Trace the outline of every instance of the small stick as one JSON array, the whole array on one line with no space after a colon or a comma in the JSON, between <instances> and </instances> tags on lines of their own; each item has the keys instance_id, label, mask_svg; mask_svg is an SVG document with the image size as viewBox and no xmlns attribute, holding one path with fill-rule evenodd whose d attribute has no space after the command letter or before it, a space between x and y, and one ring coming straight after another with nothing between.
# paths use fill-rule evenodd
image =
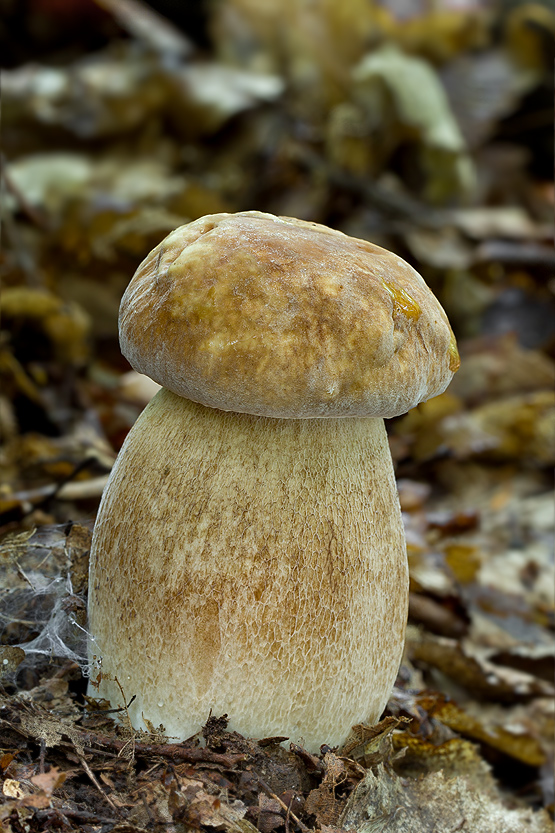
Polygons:
<instances>
[{"instance_id":1,"label":"small stick","mask_svg":"<svg viewBox=\"0 0 555 833\"><path fill-rule=\"evenodd\" d=\"M83 768L93 784L101 794L119 818L122 817L119 809L103 789L96 777L88 765L84 757L80 754L76 748L75 749L78 757Z\"/></svg>"},{"instance_id":2,"label":"small stick","mask_svg":"<svg viewBox=\"0 0 555 833\"><path fill-rule=\"evenodd\" d=\"M123 698L123 702L124 704L123 709L125 713L128 727L132 732L131 736L120 750L120 756L128 758L131 763L135 758L135 737L132 731L133 728L129 714L128 708L135 698L133 697L128 703L122 686L116 675L114 679L118 687ZM129 746L131 749L131 754L126 753Z\"/></svg>"},{"instance_id":3,"label":"small stick","mask_svg":"<svg viewBox=\"0 0 555 833\"><path fill-rule=\"evenodd\" d=\"M277 800L280 805L304 833L312 833L309 829L291 810L270 788L255 772L256 776L260 785L266 794L273 799Z\"/></svg>"},{"instance_id":4,"label":"small stick","mask_svg":"<svg viewBox=\"0 0 555 833\"><path fill-rule=\"evenodd\" d=\"M103 825L115 824L115 819L102 817L92 812L73 810L66 808L61 809L49 809L42 811L38 811L37 815L42 819L50 817L59 818L59 814L65 817L84 823Z\"/></svg>"},{"instance_id":5,"label":"small stick","mask_svg":"<svg viewBox=\"0 0 555 833\"><path fill-rule=\"evenodd\" d=\"M207 748L197 747L184 747L179 744L150 744L135 741L134 750L136 755L157 755L161 757L178 759L190 763L214 763L229 768L246 759L246 755L242 753L223 754L213 752ZM120 752L128 746L129 741L91 733L82 733L83 740L89 745L96 744L110 748Z\"/></svg>"},{"instance_id":6,"label":"small stick","mask_svg":"<svg viewBox=\"0 0 555 833\"><path fill-rule=\"evenodd\" d=\"M44 773L45 756L46 746L45 739L41 737L40 742L39 768L40 775Z\"/></svg>"},{"instance_id":7,"label":"small stick","mask_svg":"<svg viewBox=\"0 0 555 833\"><path fill-rule=\"evenodd\" d=\"M25 195L17 185L7 170L7 161L3 152L0 156L0 170L3 176L7 190L15 197L19 204L19 206L31 221L37 226L45 231L50 231L50 224L44 215L42 211L38 209L29 202Z\"/></svg>"}]
</instances>

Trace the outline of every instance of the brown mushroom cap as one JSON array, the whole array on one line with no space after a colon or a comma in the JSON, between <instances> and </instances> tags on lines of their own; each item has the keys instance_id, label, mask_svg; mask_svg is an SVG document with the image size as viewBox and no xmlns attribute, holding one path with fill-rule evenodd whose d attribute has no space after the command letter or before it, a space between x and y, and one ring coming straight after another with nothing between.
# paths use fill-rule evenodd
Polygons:
<instances>
[{"instance_id":1,"label":"brown mushroom cap","mask_svg":"<svg viewBox=\"0 0 555 833\"><path fill-rule=\"evenodd\" d=\"M122 351L134 368L183 397L217 409L280 418L338 417L342 416L393 417L444 391L459 363L455 341L445 313L419 274L401 258L382 248L318 224L252 211L233 214L209 215L175 230L142 262L123 296L120 312L120 336Z\"/></svg>"}]
</instances>

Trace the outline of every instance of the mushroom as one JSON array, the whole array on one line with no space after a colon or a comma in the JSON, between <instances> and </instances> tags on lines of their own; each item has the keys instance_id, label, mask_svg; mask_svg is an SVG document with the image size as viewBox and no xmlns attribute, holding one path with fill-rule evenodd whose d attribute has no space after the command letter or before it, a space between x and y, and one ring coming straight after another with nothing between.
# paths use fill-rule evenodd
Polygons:
<instances>
[{"instance_id":1,"label":"mushroom","mask_svg":"<svg viewBox=\"0 0 555 833\"><path fill-rule=\"evenodd\" d=\"M207 216L176 229L144 259L123 296L120 313L121 349L134 368L163 386L138 418L117 459L101 503L91 550L90 599L91 661L102 661L93 692L116 704L134 698L128 712L134 727L163 724L168 734L183 740L200 730L210 713L228 715L230 728L253 737L287 736L315 752L322 743L341 745L354 723L377 721L389 697L402 656L407 613L408 573L404 533L384 421L444 391L459 363L456 344L445 313L418 273L392 252L315 223L250 211Z\"/></svg>"}]
</instances>

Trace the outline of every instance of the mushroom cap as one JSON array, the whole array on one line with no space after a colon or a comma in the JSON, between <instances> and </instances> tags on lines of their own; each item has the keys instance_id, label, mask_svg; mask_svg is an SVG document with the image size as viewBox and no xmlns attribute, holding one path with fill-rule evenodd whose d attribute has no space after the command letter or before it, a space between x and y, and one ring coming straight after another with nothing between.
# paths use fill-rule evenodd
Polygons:
<instances>
[{"instance_id":1,"label":"mushroom cap","mask_svg":"<svg viewBox=\"0 0 555 833\"><path fill-rule=\"evenodd\" d=\"M180 396L220 410L280 418L393 417L444 391L459 363L455 339L444 311L419 274L398 256L367 241L353 238L319 224L253 211L205 216L172 232L141 262L123 297L120 310L120 338L122 351L134 368Z\"/></svg>"}]
</instances>

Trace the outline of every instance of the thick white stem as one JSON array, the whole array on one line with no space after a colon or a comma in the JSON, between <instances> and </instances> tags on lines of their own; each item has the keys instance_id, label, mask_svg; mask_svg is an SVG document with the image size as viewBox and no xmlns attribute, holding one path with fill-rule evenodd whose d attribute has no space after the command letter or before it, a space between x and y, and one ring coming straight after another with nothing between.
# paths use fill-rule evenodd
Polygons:
<instances>
[{"instance_id":1,"label":"thick white stem","mask_svg":"<svg viewBox=\"0 0 555 833\"><path fill-rule=\"evenodd\" d=\"M129 711L134 725L142 726L142 715L155 725L162 723L169 734L184 739L199 730L209 715L229 714L231 728L253 737L286 735L316 751L321 743L340 744L354 723L377 720L389 696L401 658L407 609L408 577L404 537L391 460L383 420L374 418L279 420L208 409L163 390L151 402L134 426L118 459L102 502L93 540L90 583L91 654L101 654L103 675L99 688L90 692L121 704L120 682L126 698L136 697Z\"/></svg>"}]
</instances>

